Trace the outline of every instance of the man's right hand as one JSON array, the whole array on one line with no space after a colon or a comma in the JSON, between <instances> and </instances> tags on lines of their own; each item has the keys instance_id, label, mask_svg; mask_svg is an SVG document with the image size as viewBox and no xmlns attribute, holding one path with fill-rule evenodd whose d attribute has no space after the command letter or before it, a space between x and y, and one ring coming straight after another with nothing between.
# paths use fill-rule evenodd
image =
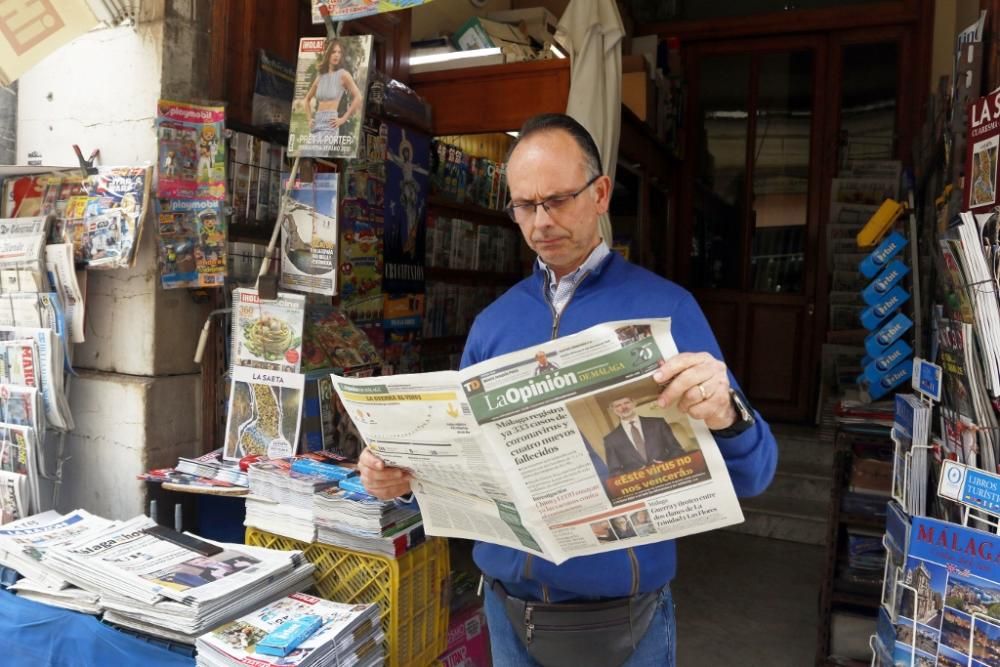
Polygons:
<instances>
[{"instance_id":1,"label":"man's right hand","mask_svg":"<svg viewBox=\"0 0 1000 667\"><path fill-rule=\"evenodd\" d=\"M382 500L388 500L411 493L411 476L409 472L400 468L388 466L367 448L359 456L358 467L363 485L370 494Z\"/></svg>"}]
</instances>

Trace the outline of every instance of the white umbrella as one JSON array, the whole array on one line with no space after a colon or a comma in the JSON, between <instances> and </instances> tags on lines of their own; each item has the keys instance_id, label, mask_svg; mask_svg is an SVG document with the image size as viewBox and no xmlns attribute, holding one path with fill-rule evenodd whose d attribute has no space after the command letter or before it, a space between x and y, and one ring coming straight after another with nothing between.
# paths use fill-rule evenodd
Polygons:
<instances>
[{"instance_id":1,"label":"white umbrella","mask_svg":"<svg viewBox=\"0 0 1000 667\"><path fill-rule=\"evenodd\" d=\"M603 170L613 181L619 141L621 105L621 41L624 36L624 28L614 0L571 0L557 26L556 39L571 56L571 76L569 97L566 113L581 123L592 135L601 153ZM612 241L612 231L608 215L600 218L600 230L604 242L610 246Z\"/></svg>"},{"instance_id":2,"label":"white umbrella","mask_svg":"<svg viewBox=\"0 0 1000 667\"><path fill-rule=\"evenodd\" d=\"M98 24L98 20L85 0L59 0L59 2L28 2L0 3L14 5L9 11L4 11L0 17L0 85L8 85L46 56Z\"/></svg>"}]
</instances>

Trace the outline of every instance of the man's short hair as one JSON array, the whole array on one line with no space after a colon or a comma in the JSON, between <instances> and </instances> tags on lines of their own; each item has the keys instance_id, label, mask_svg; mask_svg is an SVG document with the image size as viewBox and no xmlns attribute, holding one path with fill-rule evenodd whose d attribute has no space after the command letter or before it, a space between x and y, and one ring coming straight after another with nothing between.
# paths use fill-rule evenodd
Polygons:
<instances>
[{"instance_id":1,"label":"man's short hair","mask_svg":"<svg viewBox=\"0 0 1000 667\"><path fill-rule=\"evenodd\" d=\"M568 115L559 113L548 113L534 116L528 119L519 130L519 134L508 151L506 161L508 161L519 143L532 135L548 131L559 130L567 132L578 145L584 155L588 176L592 178L602 174L602 164L599 150L593 138L584 126Z\"/></svg>"}]
</instances>

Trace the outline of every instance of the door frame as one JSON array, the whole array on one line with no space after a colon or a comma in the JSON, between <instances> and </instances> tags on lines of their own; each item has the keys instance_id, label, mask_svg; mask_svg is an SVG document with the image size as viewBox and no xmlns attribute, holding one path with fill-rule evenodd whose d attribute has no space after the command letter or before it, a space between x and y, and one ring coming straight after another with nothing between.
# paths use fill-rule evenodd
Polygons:
<instances>
[{"instance_id":1,"label":"door frame","mask_svg":"<svg viewBox=\"0 0 1000 667\"><path fill-rule=\"evenodd\" d=\"M688 128L699 127L700 59L706 56L744 53L753 54L747 100L748 110L757 111L759 56L792 51L811 50L814 58L812 85L812 117L810 125L810 149L806 228L803 241L804 267L802 292L795 294L756 292L745 287L738 289L690 288L701 304L731 303L737 310L738 335L735 347L727 361L736 376L749 385L749 354L752 347L750 322L754 305L802 307L804 339L799 352L799 364L794 376L796 385L790 393L798 398L794 405L755 399L755 407L771 419L800 421L811 413L811 403L816 331L815 308L821 250L819 243L822 216L824 155L823 148L828 110L828 73L829 39L824 35L808 34L695 43L685 52L686 78L689 83L685 121ZM675 266L683 284L691 274L690 248L694 232L695 169L683 169L681 176ZM752 246L751 188L744 188L741 226L743 254L741 260L741 286L750 285L750 250ZM752 179L756 144L755 113L749 113L745 160L745 178Z\"/></svg>"}]
</instances>

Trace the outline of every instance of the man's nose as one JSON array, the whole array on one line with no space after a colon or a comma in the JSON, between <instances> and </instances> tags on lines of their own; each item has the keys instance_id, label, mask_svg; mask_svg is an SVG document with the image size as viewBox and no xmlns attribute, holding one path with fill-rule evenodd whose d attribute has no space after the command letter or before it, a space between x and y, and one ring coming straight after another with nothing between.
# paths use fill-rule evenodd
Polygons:
<instances>
[{"instance_id":1,"label":"man's nose","mask_svg":"<svg viewBox=\"0 0 1000 667\"><path fill-rule=\"evenodd\" d=\"M533 224L536 226L551 226L556 223L545 206L541 204L536 205Z\"/></svg>"}]
</instances>

